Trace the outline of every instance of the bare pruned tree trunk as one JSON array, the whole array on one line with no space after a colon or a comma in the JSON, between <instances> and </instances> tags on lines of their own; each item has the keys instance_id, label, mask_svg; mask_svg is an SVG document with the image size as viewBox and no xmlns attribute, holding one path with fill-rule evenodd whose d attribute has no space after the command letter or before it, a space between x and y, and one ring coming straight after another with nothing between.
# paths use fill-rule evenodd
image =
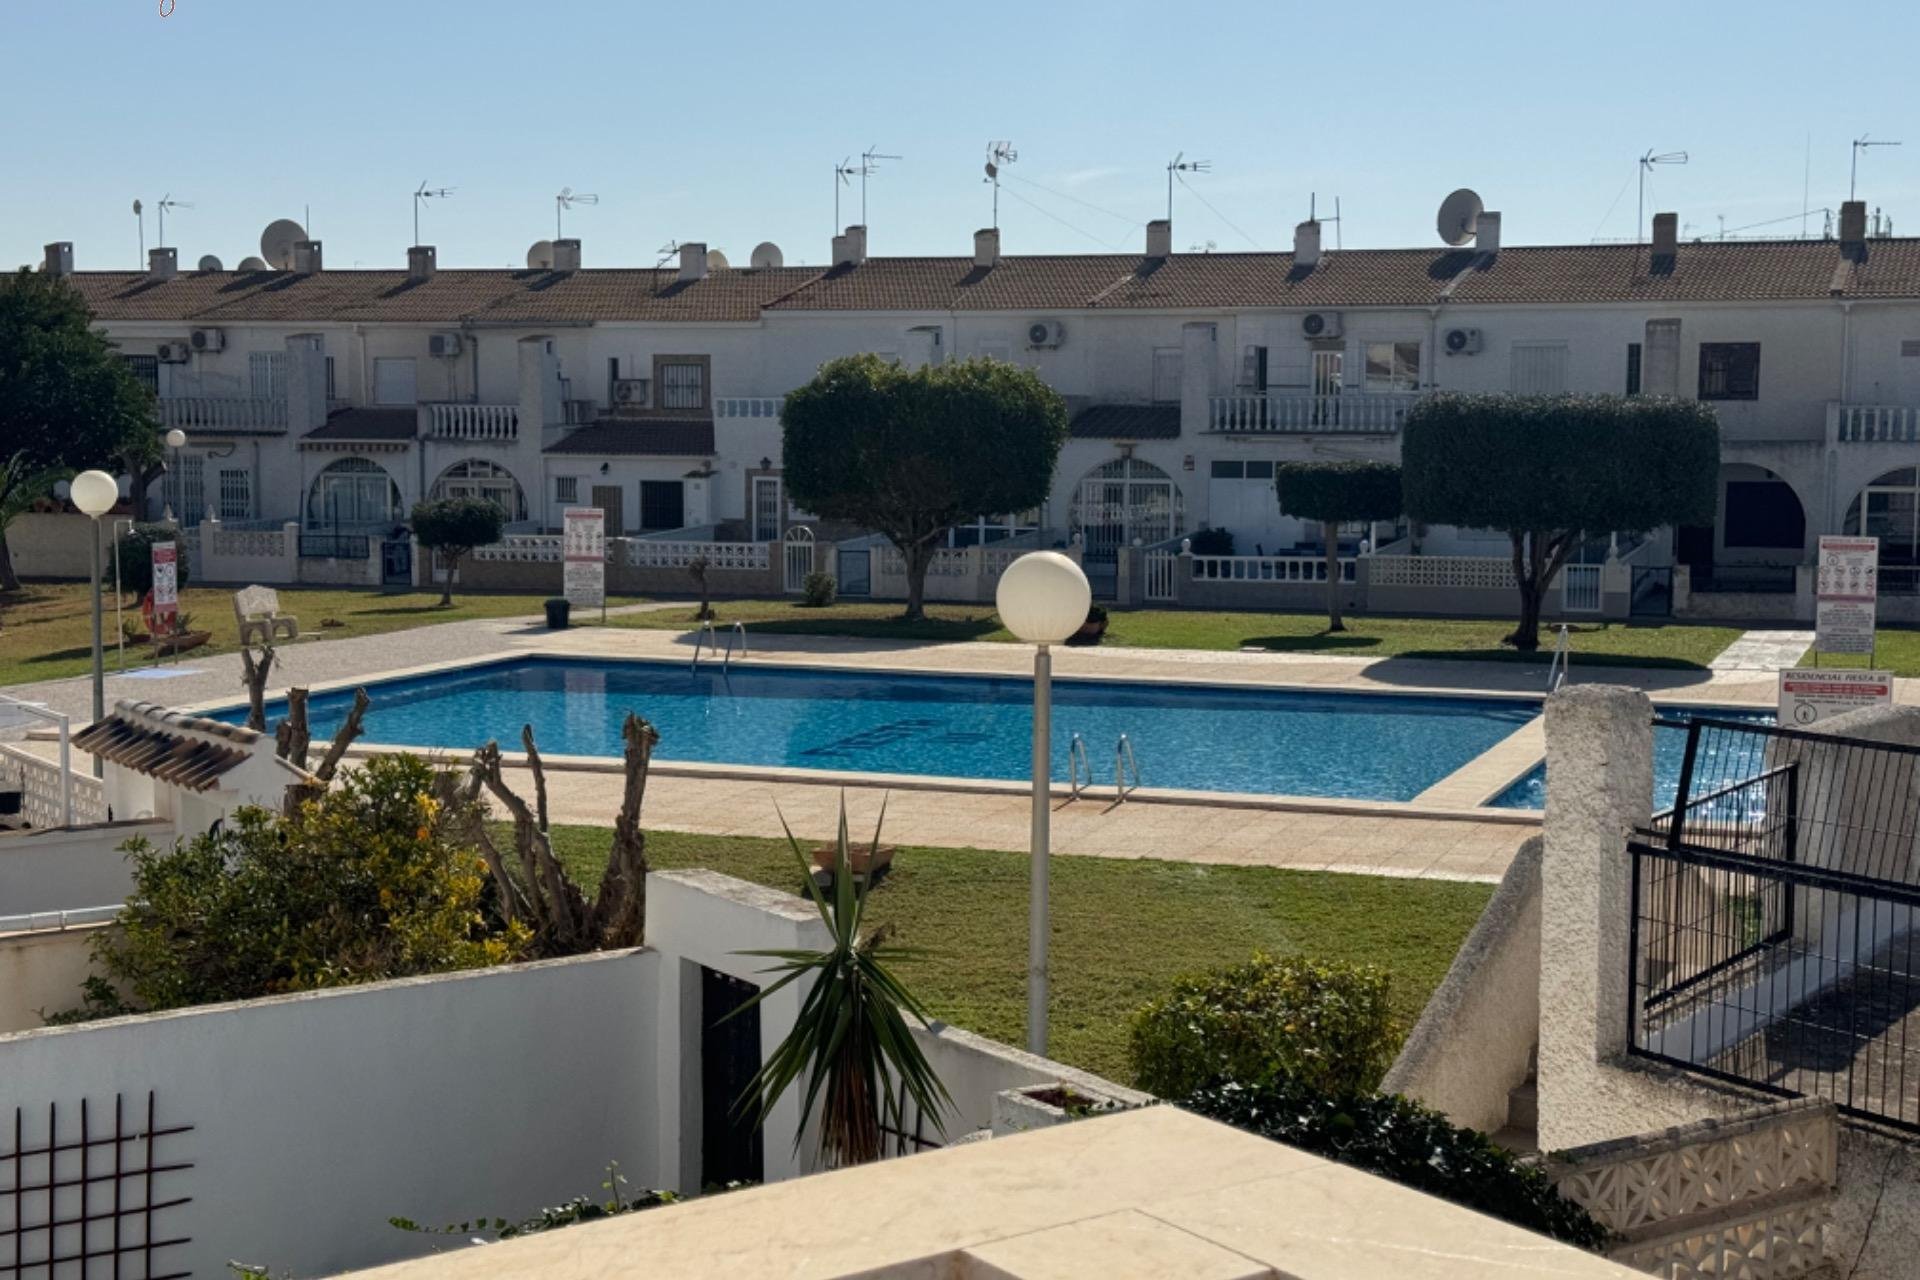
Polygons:
<instances>
[{"instance_id":1,"label":"bare pruned tree trunk","mask_svg":"<svg viewBox=\"0 0 1920 1280\"><path fill-rule=\"evenodd\" d=\"M311 745L311 734L308 716L309 691L296 686L288 691L288 714L276 730L276 751L278 756L304 768Z\"/></svg>"},{"instance_id":2,"label":"bare pruned tree trunk","mask_svg":"<svg viewBox=\"0 0 1920 1280\"><path fill-rule=\"evenodd\" d=\"M243 645L240 652L243 665L243 680L248 692L249 708L246 727L257 732L265 732L267 726L264 706L266 686L276 654L269 642L261 646L258 659L252 646Z\"/></svg>"},{"instance_id":3,"label":"bare pruned tree trunk","mask_svg":"<svg viewBox=\"0 0 1920 1280\"><path fill-rule=\"evenodd\" d=\"M327 789L350 745L364 732L364 716L370 705L370 699L363 688L355 691L353 704L346 719L337 731L311 783L300 783L288 787L283 809L291 816L306 800L316 798ZM276 731L276 753L283 759L304 769L310 748L310 731L307 718L307 689L291 689L289 693L289 715Z\"/></svg>"},{"instance_id":4,"label":"bare pruned tree trunk","mask_svg":"<svg viewBox=\"0 0 1920 1280\"><path fill-rule=\"evenodd\" d=\"M361 736L364 730L364 716L370 705L370 699L364 688L357 688L347 717L337 732L314 775L322 785L330 783L350 745Z\"/></svg>"}]
</instances>

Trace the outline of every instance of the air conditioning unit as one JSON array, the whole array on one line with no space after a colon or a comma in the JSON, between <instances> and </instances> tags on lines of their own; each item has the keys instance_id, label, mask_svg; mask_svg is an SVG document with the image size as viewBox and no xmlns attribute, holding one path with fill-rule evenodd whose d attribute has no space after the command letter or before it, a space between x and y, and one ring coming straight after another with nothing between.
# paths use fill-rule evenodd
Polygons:
<instances>
[{"instance_id":1,"label":"air conditioning unit","mask_svg":"<svg viewBox=\"0 0 1920 1280\"><path fill-rule=\"evenodd\" d=\"M1444 350L1448 356L1478 354L1482 349L1483 344L1481 331L1476 328L1455 328L1447 331L1444 338Z\"/></svg>"},{"instance_id":2,"label":"air conditioning unit","mask_svg":"<svg viewBox=\"0 0 1920 1280\"><path fill-rule=\"evenodd\" d=\"M157 347L157 358L160 363L178 364L188 362L193 352L187 340L160 342Z\"/></svg>"},{"instance_id":3,"label":"air conditioning unit","mask_svg":"<svg viewBox=\"0 0 1920 1280\"><path fill-rule=\"evenodd\" d=\"M1339 338L1343 335L1342 322L1340 312L1316 312L1307 314L1302 318L1301 327L1302 335L1311 340Z\"/></svg>"},{"instance_id":4,"label":"air conditioning unit","mask_svg":"<svg viewBox=\"0 0 1920 1280\"><path fill-rule=\"evenodd\" d=\"M462 351L462 338L460 333L433 333L429 339L429 354L434 357L451 358L459 356Z\"/></svg>"},{"instance_id":5,"label":"air conditioning unit","mask_svg":"<svg viewBox=\"0 0 1920 1280\"><path fill-rule=\"evenodd\" d=\"M224 350L224 330L212 328L191 330L190 343L195 352L218 352Z\"/></svg>"},{"instance_id":6,"label":"air conditioning unit","mask_svg":"<svg viewBox=\"0 0 1920 1280\"><path fill-rule=\"evenodd\" d=\"M647 407L650 399L650 378L620 378L613 382L613 400L616 405L630 407Z\"/></svg>"},{"instance_id":7,"label":"air conditioning unit","mask_svg":"<svg viewBox=\"0 0 1920 1280\"><path fill-rule=\"evenodd\" d=\"M1063 344L1066 336L1064 324L1057 321L1042 320L1031 323L1027 335L1029 348L1057 348Z\"/></svg>"}]
</instances>

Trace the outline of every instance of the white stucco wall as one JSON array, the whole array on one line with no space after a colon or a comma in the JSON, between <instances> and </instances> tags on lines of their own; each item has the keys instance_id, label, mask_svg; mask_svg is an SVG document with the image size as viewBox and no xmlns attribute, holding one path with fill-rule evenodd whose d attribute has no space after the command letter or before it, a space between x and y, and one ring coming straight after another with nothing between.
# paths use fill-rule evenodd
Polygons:
<instances>
[{"instance_id":1,"label":"white stucco wall","mask_svg":"<svg viewBox=\"0 0 1920 1280\"><path fill-rule=\"evenodd\" d=\"M0 916L80 909L124 902L132 883L123 845L139 836L156 842L170 839L172 829L169 823L124 821L109 825L0 834Z\"/></svg>"},{"instance_id":2,"label":"white stucco wall","mask_svg":"<svg viewBox=\"0 0 1920 1280\"><path fill-rule=\"evenodd\" d=\"M56 1013L79 1006L82 987L92 968L92 942L104 925L98 924L70 928L0 934L0 1034L44 1026L43 1013Z\"/></svg>"}]
</instances>

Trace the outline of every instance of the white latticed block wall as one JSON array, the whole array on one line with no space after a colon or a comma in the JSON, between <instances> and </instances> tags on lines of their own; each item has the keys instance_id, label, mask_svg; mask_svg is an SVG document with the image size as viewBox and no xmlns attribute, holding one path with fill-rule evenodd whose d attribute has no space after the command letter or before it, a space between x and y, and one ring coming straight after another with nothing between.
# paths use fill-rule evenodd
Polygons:
<instances>
[{"instance_id":1,"label":"white latticed block wall","mask_svg":"<svg viewBox=\"0 0 1920 1280\"><path fill-rule=\"evenodd\" d=\"M1381 587L1426 588L1440 590L1514 590L1517 585L1510 560L1487 557L1421 556L1375 556L1370 559L1369 574L1371 585Z\"/></svg>"}]
</instances>

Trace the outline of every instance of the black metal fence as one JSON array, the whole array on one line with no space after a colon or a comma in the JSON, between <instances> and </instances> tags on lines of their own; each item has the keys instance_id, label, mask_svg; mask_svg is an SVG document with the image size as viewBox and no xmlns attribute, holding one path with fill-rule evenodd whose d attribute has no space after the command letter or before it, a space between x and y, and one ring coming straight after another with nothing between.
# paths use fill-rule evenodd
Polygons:
<instances>
[{"instance_id":1,"label":"black metal fence","mask_svg":"<svg viewBox=\"0 0 1920 1280\"><path fill-rule=\"evenodd\" d=\"M1702 594L1792 594L1796 591L1796 565L1705 565L1693 567L1690 574L1690 591Z\"/></svg>"},{"instance_id":2,"label":"black metal fence","mask_svg":"<svg viewBox=\"0 0 1920 1280\"><path fill-rule=\"evenodd\" d=\"M161 1139L189 1132L193 1126L158 1126L153 1093L147 1093L143 1117L137 1109L130 1116L120 1095L115 1096L110 1125L83 1100L76 1110L49 1103L44 1133L32 1133L24 1109L14 1109L10 1148L0 1152L0 1276L8 1280L98 1280L180 1280L192 1273L169 1266L164 1252L191 1240L168 1231L166 1212L190 1202L191 1197L168 1193L167 1178L193 1167L189 1161L163 1160L157 1150Z\"/></svg>"},{"instance_id":3,"label":"black metal fence","mask_svg":"<svg viewBox=\"0 0 1920 1280\"><path fill-rule=\"evenodd\" d=\"M1676 803L1631 840L1630 1001L1633 1053L1776 1093L1825 1097L1849 1113L1920 1132L1920 802L1920 748L1747 724L1696 719L1688 728Z\"/></svg>"},{"instance_id":4,"label":"black metal fence","mask_svg":"<svg viewBox=\"0 0 1920 1280\"><path fill-rule=\"evenodd\" d=\"M298 553L301 558L327 558L364 560L369 557L372 544L368 535L318 533L301 533L298 540Z\"/></svg>"}]
</instances>

